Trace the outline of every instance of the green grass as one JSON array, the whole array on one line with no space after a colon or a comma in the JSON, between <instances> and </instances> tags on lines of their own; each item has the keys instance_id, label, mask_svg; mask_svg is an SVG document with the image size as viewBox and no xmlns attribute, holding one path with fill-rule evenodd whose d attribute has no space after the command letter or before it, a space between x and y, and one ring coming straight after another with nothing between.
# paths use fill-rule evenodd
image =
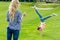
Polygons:
<instances>
[{"instance_id":1,"label":"green grass","mask_svg":"<svg viewBox=\"0 0 60 40\"><path fill-rule=\"evenodd\" d=\"M55 13L59 16L53 17L51 18L46 21L46 26L43 32L43 36L40 35L39 31L37 31L37 27L38 27L40 22L39 18L35 12L33 8L30 8L35 4L33 3L21 3L21 7L20 5L19 10L21 10L23 12L21 13L26 12L26 17L24 17L24 19L22 21L22 28L20 32L19 39L20 40L60 40L60 6L54 5L55 6L53 10L39 10L42 14L44 16L50 15L51 13ZM7 28L6 30L8 23L6 20L6 13L8 9L9 3L11 2L0 2L0 40L6 40L6 32ZM48 7L53 7L52 5ZM41 7L45 7L45 6L41 6L40 4ZM38 6L38 5L37 4L37 6ZM49 6L46 6L47 7Z\"/></svg>"}]
</instances>

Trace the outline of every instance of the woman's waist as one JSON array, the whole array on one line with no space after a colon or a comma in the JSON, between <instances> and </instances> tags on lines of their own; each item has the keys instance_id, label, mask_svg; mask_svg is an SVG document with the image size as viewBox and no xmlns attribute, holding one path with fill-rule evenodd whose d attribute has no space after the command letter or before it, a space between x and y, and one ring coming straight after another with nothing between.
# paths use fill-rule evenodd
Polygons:
<instances>
[{"instance_id":1,"label":"woman's waist","mask_svg":"<svg viewBox=\"0 0 60 40\"><path fill-rule=\"evenodd\" d=\"M7 25L12 26L20 26L20 23L10 23Z\"/></svg>"}]
</instances>

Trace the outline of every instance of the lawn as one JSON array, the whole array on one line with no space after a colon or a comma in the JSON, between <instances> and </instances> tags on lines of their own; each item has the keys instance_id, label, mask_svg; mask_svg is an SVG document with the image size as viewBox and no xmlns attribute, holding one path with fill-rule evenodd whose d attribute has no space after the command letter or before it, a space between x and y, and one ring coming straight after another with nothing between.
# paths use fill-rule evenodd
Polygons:
<instances>
[{"instance_id":1,"label":"lawn","mask_svg":"<svg viewBox=\"0 0 60 40\"><path fill-rule=\"evenodd\" d=\"M37 3L24 3L22 2L20 7L17 9L21 10L22 14L24 12L26 12L26 15L23 19L21 25L22 25L19 37L19 40L60 40L60 6L58 5L50 5L52 6L45 5L47 6L43 5L43 7L41 4ZM6 20L6 13L8 9L8 7L10 2L0 2L0 40L6 40L6 30L8 23ZM43 32L43 36L41 36L39 31L37 29L38 25L39 27L40 22L39 18L35 12L33 8L31 8L34 4L38 6L39 8L40 6L44 8L47 7L45 8L50 7L55 8L51 10L39 10L40 14L41 12L43 16L47 16L53 13L55 13L59 16L51 17L50 19L46 20L46 26ZM40 5L37 5L38 4Z\"/></svg>"}]
</instances>

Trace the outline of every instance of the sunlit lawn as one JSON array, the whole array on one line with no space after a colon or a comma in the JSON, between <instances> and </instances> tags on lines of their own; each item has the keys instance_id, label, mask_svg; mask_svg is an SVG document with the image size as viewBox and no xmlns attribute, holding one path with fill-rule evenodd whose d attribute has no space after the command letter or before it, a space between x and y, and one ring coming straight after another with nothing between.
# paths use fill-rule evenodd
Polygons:
<instances>
[{"instance_id":1,"label":"sunlit lawn","mask_svg":"<svg viewBox=\"0 0 60 40\"><path fill-rule=\"evenodd\" d=\"M24 17L22 21L22 25L19 37L19 40L60 40L60 7L58 6L57 5L54 9L50 10L39 10L40 12L43 16L47 16L53 13L56 13L58 16L53 17L47 20L46 22L46 26L43 32L43 36L40 35L39 31L37 31L37 27L39 26L40 22L39 18L35 12L33 8L30 8L35 4L31 3L22 3L20 7L19 6L19 11L20 9L22 13L25 12L26 12L26 16ZM6 30L8 23L6 20L6 13L8 9L9 3L11 2L0 2L0 40L6 40ZM41 7L43 7L42 5ZM37 6L38 6L38 5L37 4ZM44 5L44 7L45 7L45 6ZM46 5L46 7L47 7L47 6ZM52 7L52 6L51 5L51 7Z\"/></svg>"}]
</instances>

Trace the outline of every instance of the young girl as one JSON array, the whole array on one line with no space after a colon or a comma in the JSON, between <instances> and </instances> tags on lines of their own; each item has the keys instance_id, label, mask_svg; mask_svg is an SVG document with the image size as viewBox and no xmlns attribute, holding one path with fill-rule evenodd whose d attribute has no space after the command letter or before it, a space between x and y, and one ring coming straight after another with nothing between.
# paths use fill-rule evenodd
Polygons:
<instances>
[{"instance_id":1,"label":"young girl","mask_svg":"<svg viewBox=\"0 0 60 40\"><path fill-rule=\"evenodd\" d=\"M19 1L17 0L12 0L10 5L9 8L8 12L7 13L7 20L8 24L7 31L7 40L12 40L12 34L13 36L13 40L18 40L19 35L19 31L21 28L21 22L22 16L21 12L18 10L17 9L19 5ZM25 15L26 14L23 15L24 17Z\"/></svg>"},{"instance_id":2,"label":"young girl","mask_svg":"<svg viewBox=\"0 0 60 40\"><path fill-rule=\"evenodd\" d=\"M53 17L51 16L56 16L56 14L52 14L48 16L44 17L42 17L42 16L38 11L36 7L35 5L34 8L36 12L40 19L41 23L40 26L36 29L40 31L40 32L42 36L42 32L46 24L45 25L45 20L48 20L46 19Z\"/></svg>"}]
</instances>

